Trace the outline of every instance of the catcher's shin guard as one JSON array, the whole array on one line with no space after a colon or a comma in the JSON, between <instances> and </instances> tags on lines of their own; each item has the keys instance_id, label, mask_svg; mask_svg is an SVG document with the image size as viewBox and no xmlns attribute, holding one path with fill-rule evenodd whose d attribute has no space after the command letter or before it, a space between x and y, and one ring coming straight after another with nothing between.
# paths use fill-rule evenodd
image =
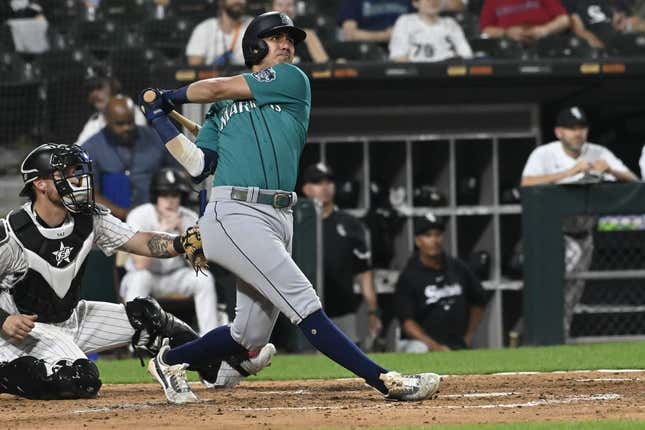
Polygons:
<instances>
[{"instance_id":1,"label":"catcher's shin guard","mask_svg":"<svg viewBox=\"0 0 645 430\"><path fill-rule=\"evenodd\" d=\"M163 338L168 338L172 348L199 338L198 334L187 324L173 315L163 310L157 301L151 297L137 297L125 305L129 320L135 331L132 341L132 345L135 351L140 358L143 366L143 356L155 356L160 349ZM198 371L203 380L212 382L216 380L221 362L217 361L210 363L202 363L198 366L190 366L189 370Z\"/></svg>"},{"instance_id":2,"label":"catcher's shin guard","mask_svg":"<svg viewBox=\"0 0 645 430\"><path fill-rule=\"evenodd\" d=\"M94 398L101 387L98 369L94 363L86 359L78 359L71 364L64 360L58 362L52 369L53 373L48 376L44 362L31 356L23 356L8 362L0 364L0 391L32 399L48 400L61 399Z\"/></svg>"}]
</instances>

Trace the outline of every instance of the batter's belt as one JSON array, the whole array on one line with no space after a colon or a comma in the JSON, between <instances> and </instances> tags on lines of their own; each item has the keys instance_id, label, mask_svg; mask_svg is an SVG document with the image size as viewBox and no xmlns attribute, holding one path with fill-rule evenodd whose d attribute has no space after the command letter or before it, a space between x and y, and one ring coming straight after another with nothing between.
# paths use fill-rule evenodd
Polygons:
<instances>
[{"instance_id":1,"label":"batter's belt","mask_svg":"<svg viewBox=\"0 0 645 430\"><path fill-rule=\"evenodd\" d=\"M277 209L284 209L293 207L297 201L297 196L295 192L289 192L278 190L267 190L256 187L216 187L212 189L211 200L226 198L233 200L251 203L256 203L269 205Z\"/></svg>"}]
</instances>

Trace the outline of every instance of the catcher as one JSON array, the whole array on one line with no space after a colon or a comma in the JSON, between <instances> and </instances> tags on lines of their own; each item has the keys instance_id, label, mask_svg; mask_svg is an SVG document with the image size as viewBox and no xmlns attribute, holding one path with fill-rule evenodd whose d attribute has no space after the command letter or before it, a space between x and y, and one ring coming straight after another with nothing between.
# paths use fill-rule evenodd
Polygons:
<instances>
[{"instance_id":1,"label":"catcher","mask_svg":"<svg viewBox=\"0 0 645 430\"><path fill-rule=\"evenodd\" d=\"M132 342L136 351L154 354L159 350L161 338L170 337L172 344L179 345L197 338L197 334L186 324L163 311L152 298L137 298L124 305L80 300L80 288L86 257L95 243L107 256L119 250L150 257L167 258L186 252L182 243L200 246L198 232L192 228L180 236L135 230L111 215L109 211L93 202L92 162L81 148L75 145L43 144L27 155L20 168L25 185L20 194L31 200L0 221L0 391L35 399L89 398L96 395L101 385L97 366L86 358L86 354L120 347ZM194 367L206 381L215 381L219 367L204 363ZM252 362L241 357L235 365L244 367ZM193 256L201 253L190 245L189 251Z\"/></svg>"}]
</instances>

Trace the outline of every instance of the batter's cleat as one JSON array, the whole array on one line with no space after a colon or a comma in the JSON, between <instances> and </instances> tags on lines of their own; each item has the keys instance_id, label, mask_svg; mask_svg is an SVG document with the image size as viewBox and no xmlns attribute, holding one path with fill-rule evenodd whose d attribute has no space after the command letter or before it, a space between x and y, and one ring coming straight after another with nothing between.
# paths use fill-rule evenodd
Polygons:
<instances>
[{"instance_id":1,"label":"batter's cleat","mask_svg":"<svg viewBox=\"0 0 645 430\"><path fill-rule=\"evenodd\" d=\"M244 376L237 370L229 365L226 361L222 362L217 378L216 382L209 387L218 388L233 388L238 385L247 375L255 375L265 368L271 365L271 361L277 350L273 344L268 343L258 351L253 351L248 353L248 358L239 362L238 366L248 374Z\"/></svg>"},{"instance_id":2,"label":"batter's cleat","mask_svg":"<svg viewBox=\"0 0 645 430\"><path fill-rule=\"evenodd\" d=\"M151 359L148 365L148 371L161 385L169 402L177 404L191 403L199 400L191 390L186 380L186 371L188 364L167 365L163 361L163 356L170 348L168 338L164 338L161 348L156 356Z\"/></svg>"},{"instance_id":3,"label":"batter's cleat","mask_svg":"<svg viewBox=\"0 0 645 430\"><path fill-rule=\"evenodd\" d=\"M428 399L438 391L441 379L439 375L432 373L426 373L407 375L401 375L400 373L392 371L379 376L388 390L387 398L390 399L404 401L418 401Z\"/></svg>"}]
</instances>

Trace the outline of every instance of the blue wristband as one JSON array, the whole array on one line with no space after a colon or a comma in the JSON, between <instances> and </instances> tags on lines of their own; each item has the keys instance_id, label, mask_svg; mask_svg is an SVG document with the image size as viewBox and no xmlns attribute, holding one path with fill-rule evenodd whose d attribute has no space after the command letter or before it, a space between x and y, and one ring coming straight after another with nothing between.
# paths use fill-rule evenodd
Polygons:
<instances>
[{"instance_id":1,"label":"blue wristband","mask_svg":"<svg viewBox=\"0 0 645 430\"><path fill-rule=\"evenodd\" d=\"M180 133L175 126L169 119L166 115L159 117L152 120L152 126L153 126L164 143L168 142L179 135Z\"/></svg>"},{"instance_id":2,"label":"blue wristband","mask_svg":"<svg viewBox=\"0 0 645 430\"><path fill-rule=\"evenodd\" d=\"M174 90L168 90L167 93L169 100L176 104L182 104L189 103L188 97L187 95L188 85Z\"/></svg>"}]
</instances>

